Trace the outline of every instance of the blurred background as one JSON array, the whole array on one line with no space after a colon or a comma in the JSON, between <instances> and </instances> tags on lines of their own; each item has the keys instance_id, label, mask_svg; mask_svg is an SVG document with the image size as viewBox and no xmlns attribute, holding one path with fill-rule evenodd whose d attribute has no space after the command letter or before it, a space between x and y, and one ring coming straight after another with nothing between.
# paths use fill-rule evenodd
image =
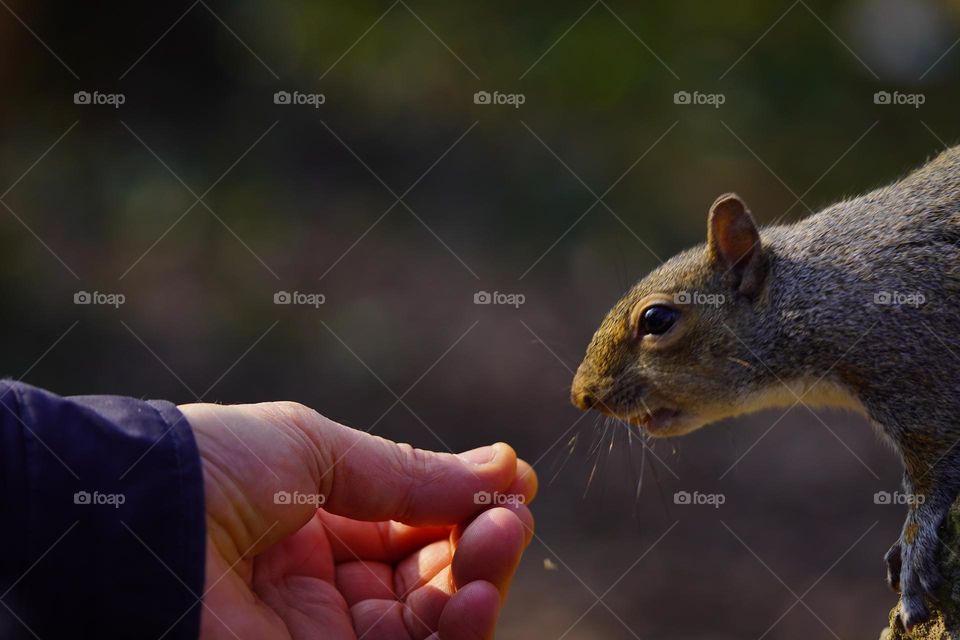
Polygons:
<instances>
[{"instance_id":1,"label":"blurred background","mask_svg":"<svg viewBox=\"0 0 960 640\"><path fill-rule=\"evenodd\" d=\"M460 451L495 440L509 440L541 473L537 537L524 560L500 625L503 638L875 638L896 598L884 585L882 555L899 533L905 507L876 503L875 493L899 488L900 464L863 419L798 407L727 422L645 451L637 439L569 406L567 384L597 323L628 285L672 254L704 239L706 209L719 193L736 189L761 223L796 220L837 199L889 182L959 138L960 4L922 0L670 2L326 2L33 3L3 0L0 15L0 246L6 267L0 271L0 374L69 394L96 393L224 402L296 399L345 424L427 448ZM675 504L682 491L722 496L722 505Z\"/></svg>"}]
</instances>

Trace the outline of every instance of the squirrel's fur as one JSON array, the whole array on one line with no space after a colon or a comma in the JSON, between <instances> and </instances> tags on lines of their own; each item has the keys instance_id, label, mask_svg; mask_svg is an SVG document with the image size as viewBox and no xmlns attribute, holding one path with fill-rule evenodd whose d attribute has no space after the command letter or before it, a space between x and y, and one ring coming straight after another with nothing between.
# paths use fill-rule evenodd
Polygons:
<instances>
[{"instance_id":1,"label":"squirrel's fur","mask_svg":"<svg viewBox=\"0 0 960 640\"><path fill-rule=\"evenodd\" d=\"M902 587L904 623L910 627L929 616L924 597L937 589L937 528L960 490L960 147L954 147L893 184L835 204L799 222L757 230L743 203L734 195L721 197L711 210L707 243L678 254L637 283L610 311L593 338L573 383L572 398L580 408L595 408L646 428L654 435L680 435L722 418L772 406L833 405L858 410L870 418L901 454L905 468L905 490L922 503L912 505L900 540L887 555L891 586ZM637 318L651 305L671 307L679 317L665 335L644 335Z\"/></svg>"}]
</instances>

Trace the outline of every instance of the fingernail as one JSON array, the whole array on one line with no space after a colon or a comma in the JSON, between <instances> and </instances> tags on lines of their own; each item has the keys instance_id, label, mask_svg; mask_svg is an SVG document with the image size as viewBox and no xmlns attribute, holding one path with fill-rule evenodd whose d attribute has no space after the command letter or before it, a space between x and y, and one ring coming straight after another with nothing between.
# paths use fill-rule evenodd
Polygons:
<instances>
[{"instance_id":1,"label":"fingernail","mask_svg":"<svg viewBox=\"0 0 960 640\"><path fill-rule=\"evenodd\" d=\"M458 454L458 457L466 461L476 465L482 465L493 461L496 456L496 447L493 445L489 445Z\"/></svg>"}]
</instances>

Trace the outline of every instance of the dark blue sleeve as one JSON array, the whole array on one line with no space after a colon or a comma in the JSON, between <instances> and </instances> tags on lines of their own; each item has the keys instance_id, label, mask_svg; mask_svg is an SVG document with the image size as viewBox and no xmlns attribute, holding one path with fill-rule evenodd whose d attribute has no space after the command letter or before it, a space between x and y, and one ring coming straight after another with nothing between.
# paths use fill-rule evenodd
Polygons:
<instances>
[{"instance_id":1,"label":"dark blue sleeve","mask_svg":"<svg viewBox=\"0 0 960 640\"><path fill-rule=\"evenodd\" d=\"M61 397L22 383L0 380L0 638L36 638L55 640L62 638L153 638L196 640L198 636L203 585L205 532L202 471L191 427L172 403L110 396Z\"/></svg>"}]
</instances>

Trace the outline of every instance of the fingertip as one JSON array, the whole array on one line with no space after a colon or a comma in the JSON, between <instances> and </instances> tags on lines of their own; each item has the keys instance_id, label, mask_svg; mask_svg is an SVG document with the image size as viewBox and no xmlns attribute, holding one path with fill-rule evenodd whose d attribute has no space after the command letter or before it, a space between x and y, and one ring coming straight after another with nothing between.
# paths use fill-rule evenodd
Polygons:
<instances>
[{"instance_id":1,"label":"fingertip","mask_svg":"<svg viewBox=\"0 0 960 640\"><path fill-rule=\"evenodd\" d=\"M480 480L487 490L505 492L515 479L517 470L517 455L515 451L510 445L503 442L498 442L482 448L459 454L458 457L467 462L470 475L476 480Z\"/></svg>"},{"instance_id":2,"label":"fingertip","mask_svg":"<svg viewBox=\"0 0 960 640\"><path fill-rule=\"evenodd\" d=\"M522 526L524 534L524 549L532 542L535 530L535 519L530 509L523 505L519 505L514 509L512 510L520 522Z\"/></svg>"},{"instance_id":3,"label":"fingertip","mask_svg":"<svg viewBox=\"0 0 960 640\"><path fill-rule=\"evenodd\" d=\"M496 442L494 444L483 446L456 454L457 457L475 466L483 466L491 464L502 465L506 460L516 459L516 454L511 446L503 442Z\"/></svg>"},{"instance_id":4,"label":"fingertip","mask_svg":"<svg viewBox=\"0 0 960 640\"><path fill-rule=\"evenodd\" d=\"M323 477L326 484L320 490L327 498L324 507L327 511L355 519L368 520L396 520L412 525L452 525L464 520L505 490L515 478L517 466L516 452L508 444L500 442L457 454L441 453L413 448L345 428L327 455L333 459Z\"/></svg>"},{"instance_id":5,"label":"fingertip","mask_svg":"<svg viewBox=\"0 0 960 640\"><path fill-rule=\"evenodd\" d=\"M507 492L516 495L523 495L526 503L532 502L537 495L539 486L538 477L534 468L529 463L522 459L518 458L516 464L516 476Z\"/></svg>"},{"instance_id":6,"label":"fingertip","mask_svg":"<svg viewBox=\"0 0 960 640\"><path fill-rule=\"evenodd\" d=\"M525 537L525 528L519 513L524 512L530 513L525 507L518 505L517 511L503 507L496 507L486 512L486 517L497 529L503 545L508 548Z\"/></svg>"},{"instance_id":7,"label":"fingertip","mask_svg":"<svg viewBox=\"0 0 960 640\"><path fill-rule=\"evenodd\" d=\"M502 507L496 507L483 512L464 529L459 539L452 563L454 581L457 586L462 586L478 580L484 580L496 585L503 593L508 588L527 542L527 529L520 515L509 509Z\"/></svg>"},{"instance_id":8,"label":"fingertip","mask_svg":"<svg viewBox=\"0 0 960 640\"><path fill-rule=\"evenodd\" d=\"M516 474L517 455L513 447L506 443L502 442L498 442L491 446L495 449L495 457L487 464L493 468L510 472Z\"/></svg>"},{"instance_id":9,"label":"fingertip","mask_svg":"<svg viewBox=\"0 0 960 640\"><path fill-rule=\"evenodd\" d=\"M489 640L493 638L501 604L500 593L492 583L482 580L478 580L465 585L453 595L441 615L438 626L439 638L475 638L479 640Z\"/></svg>"}]
</instances>

